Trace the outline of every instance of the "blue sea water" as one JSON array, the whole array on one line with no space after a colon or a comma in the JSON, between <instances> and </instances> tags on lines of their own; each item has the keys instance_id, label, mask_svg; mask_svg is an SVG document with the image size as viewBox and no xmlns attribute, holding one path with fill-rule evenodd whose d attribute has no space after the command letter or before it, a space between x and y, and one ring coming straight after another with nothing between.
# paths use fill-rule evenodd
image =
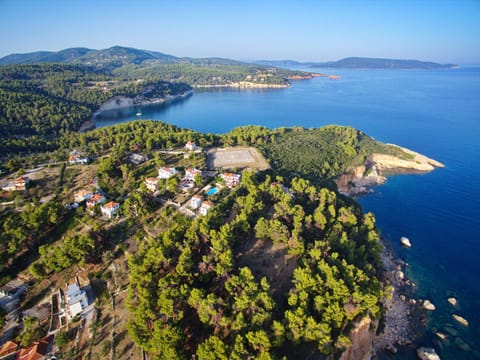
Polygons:
<instances>
[{"instance_id":1,"label":"blue sea water","mask_svg":"<svg viewBox=\"0 0 480 360\"><path fill-rule=\"evenodd\" d=\"M417 284L415 298L429 298L438 309L428 315L428 328L420 344L435 347L443 359L465 359L480 358L480 194L480 67L433 71L401 70L340 70L333 72L343 77L337 81L319 78L294 82L290 88L266 90L231 90L197 91L191 98L167 106L143 107L141 118L159 120L204 132L224 133L237 126L255 124L270 127L291 126L318 127L329 124L349 125L359 129L381 141L398 144L412 149L444 163L446 167L424 175L399 175L390 177L385 185L376 188L374 193L358 199L364 210L375 212L379 229L398 255L408 263L407 275ZM98 127L138 118L136 108L119 113L103 113L96 121ZM448 323L458 332L458 337L468 344L470 351L462 350L455 342L456 338L450 335L447 341L441 343L435 340L434 330L443 331ZM469 320L469 327L464 327L451 318L454 312ZM401 236L409 237L413 245L410 249L403 249L398 242ZM406 349L394 358L414 358L414 351ZM453 308L446 300L451 295L458 299L458 308ZM333 70L322 70L327 73Z\"/></svg>"}]
</instances>

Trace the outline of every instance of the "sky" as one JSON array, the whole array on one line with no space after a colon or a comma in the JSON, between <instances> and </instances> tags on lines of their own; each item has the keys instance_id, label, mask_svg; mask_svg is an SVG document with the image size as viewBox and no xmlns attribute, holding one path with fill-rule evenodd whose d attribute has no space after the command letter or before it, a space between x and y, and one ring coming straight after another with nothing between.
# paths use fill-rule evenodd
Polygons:
<instances>
[{"instance_id":1,"label":"sky","mask_svg":"<svg viewBox=\"0 0 480 360\"><path fill-rule=\"evenodd\" d=\"M462 64L480 64L480 0L350 0L285 1L257 0L222 1L218 0L132 0L128 1L120 0L0 0L0 57L10 54L44 50L55 51L72 47L82 47L101 49L117 45L157 51L177 56L204 57L223 57L241 60L278 59L290 59L302 61L328 61L353 56L414 59Z\"/></svg>"}]
</instances>

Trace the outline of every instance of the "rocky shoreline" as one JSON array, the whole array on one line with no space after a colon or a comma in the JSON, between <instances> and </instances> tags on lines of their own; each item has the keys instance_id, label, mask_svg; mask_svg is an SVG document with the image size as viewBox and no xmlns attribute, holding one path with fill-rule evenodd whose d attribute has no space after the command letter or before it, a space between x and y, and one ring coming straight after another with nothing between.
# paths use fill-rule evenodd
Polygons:
<instances>
[{"instance_id":1,"label":"rocky shoreline","mask_svg":"<svg viewBox=\"0 0 480 360\"><path fill-rule=\"evenodd\" d=\"M384 240L381 241L384 249L382 253L382 261L384 268L383 281L386 286L390 286L390 294L384 301L385 314L381 325L380 332L373 337L373 355L377 354L386 350L396 354L398 346L415 346L415 341L420 338L422 329L426 326L426 316L418 301L410 297L415 284L405 278L404 270L407 264L401 260L396 258L393 253L388 247Z\"/></svg>"},{"instance_id":2,"label":"rocky shoreline","mask_svg":"<svg viewBox=\"0 0 480 360\"><path fill-rule=\"evenodd\" d=\"M423 173L432 171L436 168L445 167L442 163L406 148L395 145L389 144L398 148L405 153L406 158L402 158L392 155L375 153L369 156L365 161L363 165L357 166L349 169L335 180L339 192L348 196L355 196L367 193L372 192L372 187L383 184L386 180L386 175L405 173Z\"/></svg>"}]
</instances>

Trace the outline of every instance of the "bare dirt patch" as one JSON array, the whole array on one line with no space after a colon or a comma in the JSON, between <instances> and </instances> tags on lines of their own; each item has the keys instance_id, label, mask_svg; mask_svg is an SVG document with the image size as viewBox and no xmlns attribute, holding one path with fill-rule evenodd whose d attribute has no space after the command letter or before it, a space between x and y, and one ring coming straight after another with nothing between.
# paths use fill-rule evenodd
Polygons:
<instances>
[{"instance_id":1,"label":"bare dirt patch","mask_svg":"<svg viewBox=\"0 0 480 360\"><path fill-rule=\"evenodd\" d=\"M258 150L252 147L234 147L230 148L216 148L208 150L207 155L207 165L209 169L224 168L222 169L242 168L246 168L258 170L262 170L270 168L270 166L263 156L258 151Z\"/></svg>"},{"instance_id":2,"label":"bare dirt patch","mask_svg":"<svg viewBox=\"0 0 480 360\"><path fill-rule=\"evenodd\" d=\"M287 245L283 244L274 244L270 241L264 241L252 239L245 244L243 252L238 255L238 263L239 267L247 266L251 269L257 280L266 277L271 287L273 295L277 302L283 298L288 292L291 287L291 279L295 268L297 264L297 257L287 254Z\"/></svg>"}]
</instances>

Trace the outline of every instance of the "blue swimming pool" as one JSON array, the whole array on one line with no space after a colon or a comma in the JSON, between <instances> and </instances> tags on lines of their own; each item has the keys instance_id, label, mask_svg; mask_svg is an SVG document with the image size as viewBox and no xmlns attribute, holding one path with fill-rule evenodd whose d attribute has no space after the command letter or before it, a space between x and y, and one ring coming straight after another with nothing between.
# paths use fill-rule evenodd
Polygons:
<instances>
[{"instance_id":1,"label":"blue swimming pool","mask_svg":"<svg viewBox=\"0 0 480 360\"><path fill-rule=\"evenodd\" d=\"M216 194L219 190L218 188L214 187L210 188L207 192L207 195L210 196Z\"/></svg>"}]
</instances>

